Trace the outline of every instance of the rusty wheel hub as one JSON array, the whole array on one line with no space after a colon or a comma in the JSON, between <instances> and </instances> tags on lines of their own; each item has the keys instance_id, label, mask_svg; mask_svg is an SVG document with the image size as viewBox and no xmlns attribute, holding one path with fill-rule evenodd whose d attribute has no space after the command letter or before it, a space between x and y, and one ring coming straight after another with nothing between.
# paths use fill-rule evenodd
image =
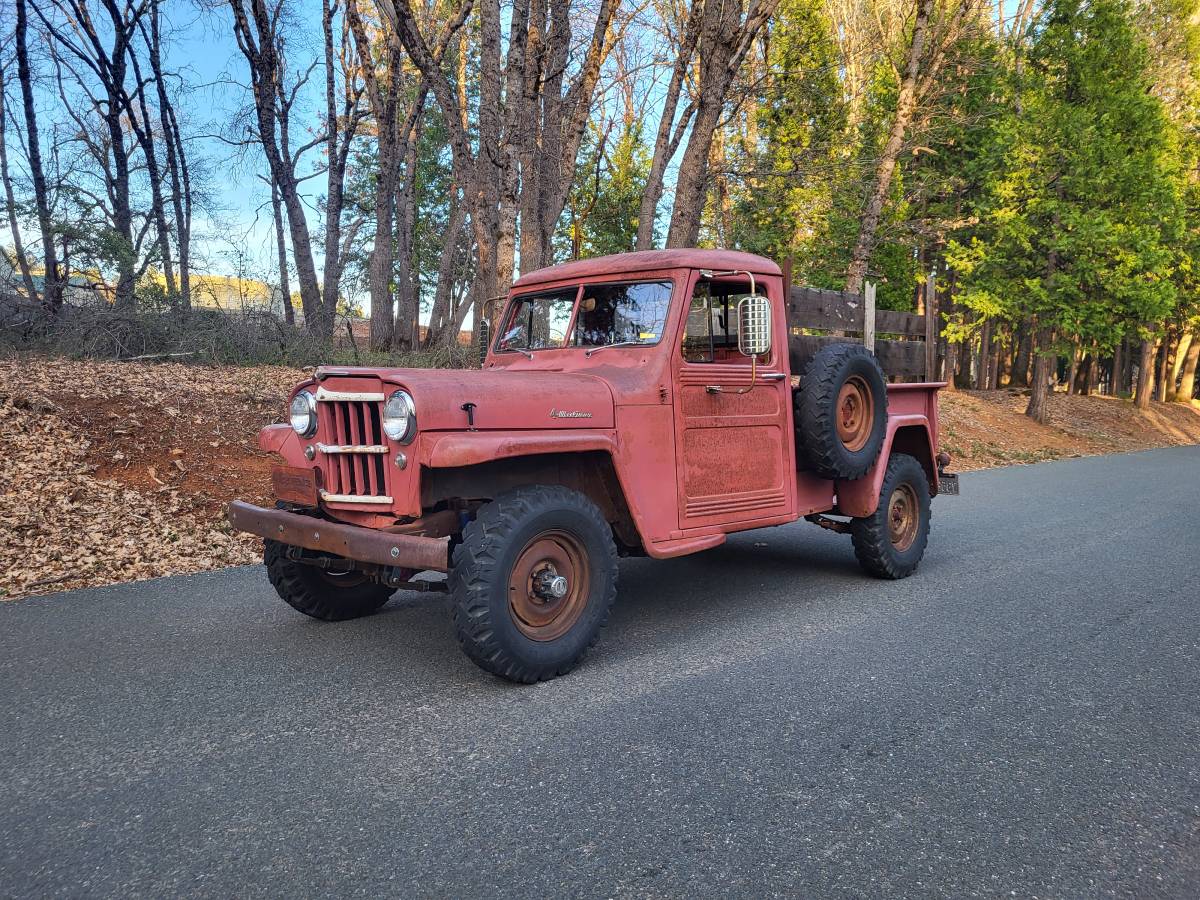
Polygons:
<instances>
[{"instance_id":1,"label":"rusty wheel hub","mask_svg":"<svg viewBox=\"0 0 1200 900\"><path fill-rule=\"evenodd\" d=\"M911 547L917 535L920 513L920 506L915 492L911 485L901 484L894 489L889 500L888 509L888 517L889 537L894 547L902 552Z\"/></svg>"},{"instance_id":2,"label":"rusty wheel hub","mask_svg":"<svg viewBox=\"0 0 1200 900\"><path fill-rule=\"evenodd\" d=\"M586 554L581 543L575 536L560 530L548 530L530 539L518 555L509 579L509 604L514 624L528 638L539 641L552 641L567 633L578 620L586 605L590 587L590 574Z\"/></svg>"},{"instance_id":3,"label":"rusty wheel hub","mask_svg":"<svg viewBox=\"0 0 1200 900\"><path fill-rule=\"evenodd\" d=\"M868 442L874 424L874 401L870 390L864 379L858 376L851 376L840 389L837 401L836 416L838 436L848 451L855 452L862 449Z\"/></svg>"}]
</instances>

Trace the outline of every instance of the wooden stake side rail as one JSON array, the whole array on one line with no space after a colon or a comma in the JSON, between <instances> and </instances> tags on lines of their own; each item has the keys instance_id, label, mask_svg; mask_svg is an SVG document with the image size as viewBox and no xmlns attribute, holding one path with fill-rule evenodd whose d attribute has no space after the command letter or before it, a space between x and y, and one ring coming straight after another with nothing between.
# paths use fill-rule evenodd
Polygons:
<instances>
[{"instance_id":1,"label":"wooden stake side rail","mask_svg":"<svg viewBox=\"0 0 1200 900\"><path fill-rule=\"evenodd\" d=\"M789 346L792 372L802 372L808 360L825 344L860 340L874 351L888 379L937 381L937 330L936 291L931 277L925 285L925 306L932 316L874 308L875 285L868 283L862 295L853 293L796 286L790 288L788 296ZM842 333L825 335L803 334L804 328Z\"/></svg>"}]
</instances>

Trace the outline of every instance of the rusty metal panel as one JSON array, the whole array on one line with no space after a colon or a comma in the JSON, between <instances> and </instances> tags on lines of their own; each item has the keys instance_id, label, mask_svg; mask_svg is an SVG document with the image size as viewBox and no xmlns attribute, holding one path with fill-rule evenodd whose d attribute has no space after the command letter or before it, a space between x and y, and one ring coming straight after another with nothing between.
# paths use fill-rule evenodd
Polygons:
<instances>
[{"instance_id":1,"label":"rusty metal panel","mask_svg":"<svg viewBox=\"0 0 1200 900\"><path fill-rule=\"evenodd\" d=\"M279 500L304 506L317 507L319 500L319 489L318 474L315 468L276 465L272 467L271 477L274 494Z\"/></svg>"},{"instance_id":2,"label":"rusty metal panel","mask_svg":"<svg viewBox=\"0 0 1200 900\"><path fill-rule=\"evenodd\" d=\"M227 508L227 518L235 529L275 540L285 544L328 553L356 561L409 568L419 571L431 570L444 572L448 570L448 539L385 532L362 527L332 522L282 510L268 509L234 500Z\"/></svg>"}]
</instances>

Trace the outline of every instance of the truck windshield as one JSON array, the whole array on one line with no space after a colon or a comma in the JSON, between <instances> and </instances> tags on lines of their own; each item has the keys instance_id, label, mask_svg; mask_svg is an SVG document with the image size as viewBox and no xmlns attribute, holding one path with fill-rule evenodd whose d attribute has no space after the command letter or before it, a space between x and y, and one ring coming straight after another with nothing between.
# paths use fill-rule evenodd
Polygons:
<instances>
[{"instance_id":1,"label":"truck windshield","mask_svg":"<svg viewBox=\"0 0 1200 900\"><path fill-rule=\"evenodd\" d=\"M497 351L527 351L568 347L597 347L613 345L655 344L661 339L669 309L672 287L670 280L649 282L593 284L519 296L513 300L505 327L496 343Z\"/></svg>"},{"instance_id":2,"label":"truck windshield","mask_svg":"<svg viewBox=\"0 0 1200 900\"><path fill-rule=\"evenodd\" d=\"M497 340L496 349L501 351L510 350L531 350L557 348L565 346L575 303L579 288L573 287L549 292L523 296L515 300L506 328Z\"/></svg>"},{"instance_id":3,"label":"truck windshield","mask_svg":"<svg viewBox=\"0 0 1200 900\"><path fill-rule=\"evenodd\" d=\"M667 315L671 293L671 281L622 284L592 284L584 287L572 342L574 346L593 347L614 344L655 344L661 337Z\"/></svg>"}]
</instances>

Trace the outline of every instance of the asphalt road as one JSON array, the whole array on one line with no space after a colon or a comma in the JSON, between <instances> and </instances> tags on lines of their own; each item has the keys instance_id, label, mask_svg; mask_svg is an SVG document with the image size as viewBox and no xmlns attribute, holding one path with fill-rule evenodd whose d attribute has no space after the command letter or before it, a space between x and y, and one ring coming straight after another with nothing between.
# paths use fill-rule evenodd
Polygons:
<instances>
[{"instance_id":1,"label":"asphalt road","mask_svg":"<svg viewBox=\"0 0 1200 900\"><path fill-rule=\"evenodd\" d=\"M693 559L623 562L618 607L594 655L573 675L528 689L481 674L458 651L440 597L401 593L376 617L333 626L310 621L284 606L255 567L0 604L0 894L16 896L754 896L1200 896L1200 446L965 474L962 497L936 499L930 551L916 576L893 584L860 575L847 539L804 524L751 534Z\"/></svg>"}]
</instances>

